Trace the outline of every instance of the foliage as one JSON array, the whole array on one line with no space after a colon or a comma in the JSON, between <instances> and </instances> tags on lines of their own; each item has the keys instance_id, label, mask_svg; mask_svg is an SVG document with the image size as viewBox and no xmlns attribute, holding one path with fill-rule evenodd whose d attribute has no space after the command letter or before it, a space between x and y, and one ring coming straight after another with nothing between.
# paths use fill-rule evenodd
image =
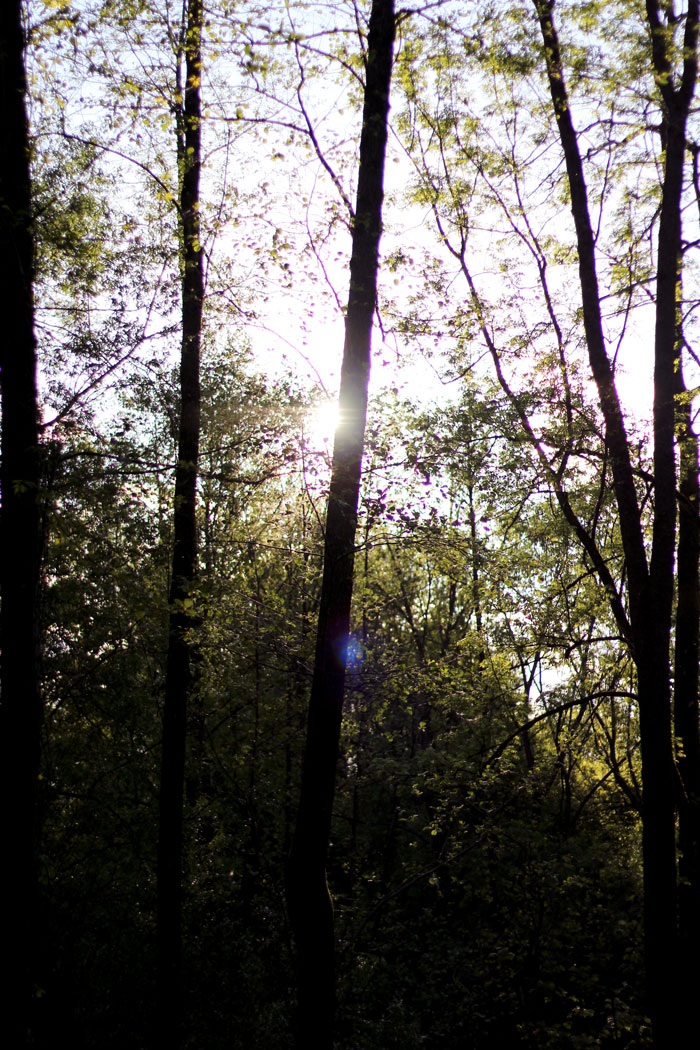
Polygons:
<instances>
[{"instance_id":1,"label":"foliage","mask_svg":"<svg viewBox=\"0 0 700 1050\"><path fill-rule=\"evenodd\" d=\"M348 676L328 880L334 900L339 952L339 1042L346 1050L649 1047L642 980L639 723L636 672L614 603L595 578L600 566L560 510L563 490L627 608L627 570L612 491L609 454L584 355L574 232L532 8L495 2L476 8L441 3L400 17L377 344L358 526ZM44 504L43 669L46 710L41 788L43 940L37 991L36 1045L142 1046L150 1043L155 957L155 837L178 403L174 356L180 342L177 189L172 110L178 105L176 12L169 2L43 3L29 8L37 333L42 367ZM293 834L318 605L331 446L313 433L316 406L337 370L324 321L341 316L358 148L367 4L217 5L206 11L201 235L207 262L198 522L201 571L191 599L199 670L189 729L185 800L187 1047L291 1048L295 962L284 898L284 865ZM624 346L646 347L662 164L648 45L638 4L567 4L561 36L595 215L607 331L626 408L637 490L645 526L653 506L647 432L624 376L639 367ZM685 366L692 376L696 289L690 262L684 286ZM697 243L688 218L687 253Z\"/></svg>"}]
</instances>

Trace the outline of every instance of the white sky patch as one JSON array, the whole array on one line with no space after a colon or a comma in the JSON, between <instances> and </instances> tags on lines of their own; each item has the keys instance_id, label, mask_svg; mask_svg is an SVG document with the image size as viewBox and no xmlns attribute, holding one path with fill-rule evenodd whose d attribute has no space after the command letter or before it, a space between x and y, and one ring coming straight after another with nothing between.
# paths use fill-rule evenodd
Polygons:
<instances>
[{"instance_id":1,"label":"white sky patch","mask_svg":"<svg viewBox=\"0 0 700 1050\"><path fill-rule=\"evenodd\" d=\"M641 347L637 361L624 364L616 369L616 384L624 411L638 423L643 423L651 419L653 404L653 358L651 354L643 352Z\"/></svg>"}]
</instances>

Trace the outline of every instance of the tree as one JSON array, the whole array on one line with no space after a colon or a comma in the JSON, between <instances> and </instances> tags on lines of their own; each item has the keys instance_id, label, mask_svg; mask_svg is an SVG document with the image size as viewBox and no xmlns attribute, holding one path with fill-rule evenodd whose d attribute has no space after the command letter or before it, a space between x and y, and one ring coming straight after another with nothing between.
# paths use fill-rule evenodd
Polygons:
<instances>
[{"instance_id":1,"label":"tree","mask_svg":"<svg viewBox=\"0 0 700 1050\"><path fill-rule=\"evenodd\" d=\"M326 860L330 833L348 654L355 543L369 377L372 326L377 294L378 250L382 221L383 178L395 23L393 0L373 0L369 25L357 195L353 226L349 292L339 399L340 420L334 443L331 481L325 527L323 573L300 799L288 867L288 903L298 956L298 1046L332 1047L335 997L333 911L326 881Z\"/></svg>"},{"instance_id":2,"label":"tree","mask_svg":"<svg viewBox=\"0 0 700 1050\"><path fill-rule=\"evenodd\" d=\"M671 650L676 552L677 492L676 427L683 426L683 511L678 542L680 596L698 588L697 452L681 370L683 331L681 296L682 234L681 225L687 124L697 76L698 4L691 0L683 19L680 71L676 73L673 48L679 19L653 0L647 0L646 11L654 76L661 103L662 177L656 260L653 439L653 511L651 545L647 553L628 439L605 340L596 269L595 242L578 139L573 124L558 36L553 17L553 1L535 3L544 46L551 97L566 166L578 248L583 318L588 355L602 413L627 568L629 595L629 638L638 673L643 790L642 808L645 904L645 955L649 1010L652 1018L655 1047L691 1045L692 992L700 972L688 951L678 951L697 930L691 921L681 937L679 923L689 918L686 907L679 913L675 817L679 809L686 875L690 875L687 897L700 895L700 883L693 884L697 860L696 819L698 763L697 645L699 628L696 601L682 601L676 608L676 629L682 636L676 655L678 745L683 753L680 769L686 803L681 803L676 782L673 733ZM691 915L697 916L698 903L691 903Z\"/></svg>"},{"instance_id":3,"label":"tree","mask_svg":"<svg viewBox=\"0 0 700 1050\"><path fill-rule=\"evenodd\" d=\"M427 108L415 102L414 155L420 155L422 199L431 203L441 238L466 280L467 307L453 316L452 329L463 346L478 333L560 510L606 595L619 634L635 662L642 753L647 1000L657 1046L684 1045L697 975L684 931L695 929L700 888L697 879L698 692L697 687L697 451L691 411L692 393L684 388L683 370L693 358L691 344L693 293L682 292L681 271L689 272L681 223L689 199L692 107L697 73L698 6L692 1L682 14L651 1L642 12L568 12L561 43L551 2L536 2L531 10L514 9L507 45L500 28L487 45L497 12L462 31L464 63L486 89L488 101L461 99L455 75L443 72L450 48L444 26L435 32L432 68L438 95ZM653 455L649 464L623 410L617 356L642 307L655 313ZM503 254L497 288L475 272L484 230L491 230ZM616 530L625 560L604 545L603 509L614 495ZM596 392L597 410L591 413L576 344L580 337ZM565 223L564 200L574 221L571 234L553 235L553 216ZM408 73L408 96L416 100L421 80ZM593 476L599 495L592 505L583 498ZM576 272L578 315L567 306ZM543 48L532 48L533 12ZM499 123L485 134L478 113ZM555 165L564 156L565 187ZM655 156L657 180L648 165L650 148ZM625 42L614 37L622 24Z\"/></svg>"},{"instance_id":4,"label":"tree","mask_svg":"<svg viewBox=\"0 0 700 1050\"><path fill-rule=\"evenodd\" d=\"M176 112L176 135L180 186L178 219L181 242L182 304L182 333L177 464L175 474L172 563L168 646L164 701L158 854L158 1009L155 1029L157 1046L178 1047L182 1038L182 906L183 808L188 701L196 687L196 649L190 633L195 623L195 584L197 572L197 488L201 416L200 361L204 291L204 259L200 241L199 184L201 161L201 100L203 6L200 0L188 0L176 54L179 94ZM183 61L184 81L180 80Z\"/></svg>"},{"instance_id":5,"label":"tree","mask_svg":"<svg viewBox=\"0 0 700 1050\"><path fill-rule=\"evenodd\" d=\"M34 257L28 123L25 108L24 42L21 0L4 3L0 17L0 97L2 101L8 157L0 173L0 284L6 321L0 361L2 388L2 443L0 540L3 552L0 574L2 657L2 699L0 707L0 754L3 840L6 851L2 882L2 946L8 965L2 992L6 1030L13 1046L29 1046L38 918L37 871L37 794L42 714L39 671L40 481L33 288Z\"/></svg>"}]
</instances>

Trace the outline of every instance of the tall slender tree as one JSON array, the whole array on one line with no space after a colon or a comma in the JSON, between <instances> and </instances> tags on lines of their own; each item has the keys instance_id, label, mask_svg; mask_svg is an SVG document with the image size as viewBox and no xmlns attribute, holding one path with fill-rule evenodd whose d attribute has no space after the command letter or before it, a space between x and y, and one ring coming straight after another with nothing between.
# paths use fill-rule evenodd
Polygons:
<instances>
[{"instance_id":1,"label":"tall slender tree","mask_svg":"<svg viewBox=\"0 0 700 1050\"><path fill-rule=\"evenodd\" d=\"M339 400L339 421L334 442L331 483L326 517L322 584L299 806L288 866L288 901L298 958L298 1009L297 1046L329 1050L333 1044L335 989L333 909L326 881L326 863L331 826L349 639L355 541L369 381L372 324L376 305L389 101L395 31L394 0L373 0L369 25L357 195L353 227L349 290Z\"/></svg>"},{"instance_id":2,"label":"tall slender tree","mask_svg":"<svg viewBox=\"0 0 700 1050\"><path fill-rule=\"evenodd\" d=\"M629 638L638 673L643 789L642 817L643 829L645 954L648 1004L653 1024L655 1048L694 1046L690 989L697 987L698 969L687 947L700 886L694 876L698 846L695 836L699 766L697 671L698 637L697 590L697 452L682 381L681 221L686 151L686 128L697 80L698 2L691 0L682 19L656 0L645 2L653 72L660 99L663 161L656 258L653 431L653 474L654 494L651 545L647 550L630 449L606 341L596 267L595 239L579 142L573 123L552 0L534 0L543 41L550 95L565 161L577 242L584 329L590 364L604 421L627 570L629 601ZM680 918L690 920L687 932L680 929L676 821L679 810L686 882ZM676 697L672 692L671 650L676 565L679 571L676 625ZM683 509L677 538L677 506L676 427L682 440L680 489ZM675 30L683 22L680 69L674 68ZM672 715L674 698L681 761L675 766Z\"/></svg>"},{"instance_id":3,"label":"tall slender tree","mask_svg":"<svg viewBox=\"0 0 700 1050\"><path fill-rule=\"evenodd\" d=\"M567 23L560 42L554 0L535 0L528 8L503 5L499 15L514 18L507 48L499 22L492 51L480 44L468 66L489 101L467 100L450 67L465 47L450 51L447 32L436 35L430 107L412 100L422 87L420 76L406 78L416 124L408 125L413 153L420 152L420 193L432 205L441 239L467 280L471 331L457 314L453 329L466 343L477 328L540 468L610 605L616 628L636 666L643 775L643 840L647 1000L656 1046L686 1046L698 979L697 936L700 905L698 802L700 795L700 739L698 731L698 455L691 410L693 392L685 388L682 364L690 359L691 293L682 289L683 255L695 245L692 235L683 240L683 221L693 223L687 204L697 184L696 144L690 142L697 75L698 5L694 0L680 7L651 0L634 11L609 5L585 14L562 7ZM634 311L641 306L654 317L653 461L648 471L622 405L618 354L634 326ZM499 259L499 305L488 308L470 256L478 257L483 230L497 231L496 242L513 256ZM553 238L547 226L561 205L551 190L560 176L540 164L539 145L553 141L562 165L573 222L570 242ZM594 380L601 427L591 415L584 438L585 400L574 342L586 350L586 371ZM606 552L600 514L612 496L624 562ZM577 268L579 313L571 313L554 267L569 259ZM590 447L595 450L598 496L589 507L581 496L591 476ZM548 376L549 398L523 386L524 374ZM488 38L490 19L477 17L470 28ZM537 296L525 295L529 272L536 282ZM439 176L432 175L427 153L438 156ZM659 146L653 181L648 156ZM495 113L500 126L489 137L488 122ZM637 108L638 84L644 83L644 107ZM625 45L611 38L624 25ZM497 86L491 96L484 68ZM554 140L542 129L549 118Z\"/></svg>"},{"instance_id":4,"label":"tall slender tree","mask_svg":"<svg viewBox=\"0 0 700 1050\"><path fill-rule=\"evenodd\" d=\"M5 320L0 345L2 393L2 442L0 542L0 573L2 657L0 720L0 791L4 858L0 883L1 937L7 968L2 984L4 996L3 1026L13 1046L29 1045L30 1015L37 919L36 806L40 750L41 710L38 650L38 603L40 560L39 519L39 462L33 291L34 251L31 221L31 189L28 126L25 103L24 41L20 0L9 0L0 8L0 93L7 155L0 171L0 292Z\"/></svg>"},{"instance_id":5,"label":"tall slender tree","mask_svg":"<svg viewBox=\"0 0 700 1050\"><path fill-rule=\"evenodd\" d=\"M197 570L196 498L200 434L200 352L204 290L203 252L200 242L199 189L201 162L201 84L203 8L201 0L186 0L177 57L177 96L174 104L179 178L179 219L182 301L182 333L180 375L180 407L173 521L173 549L163 726L157 878L158 1005L156 1043L172 1050L182 1039L182 910L183 804L188 702L194 685L196 654L190 632L195 620L193 591Z\"/></svg>"}]
</instances>

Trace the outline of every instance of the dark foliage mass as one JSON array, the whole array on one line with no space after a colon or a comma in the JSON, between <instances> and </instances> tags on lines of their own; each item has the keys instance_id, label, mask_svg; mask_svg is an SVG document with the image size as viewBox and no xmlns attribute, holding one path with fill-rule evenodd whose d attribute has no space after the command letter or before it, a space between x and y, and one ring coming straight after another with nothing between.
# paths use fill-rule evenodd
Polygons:
<instances>
[{"instance_id":1,"label":"dark foliage mass","mask_svg":"<svg viewBox=\"0 0 700 1050\"><path fill-rule=\"evenodd\" d=\"M633 672L613 654L587 669L594 647L585 637L610 630L572 555L571 537L537 498L522 519L517 539L520 598L509 575L508 527L510 502L490 503L489 529L474 546L468 524L455 526L415 492L417 515L405 522L381 487L386 451L378 445L365 490L353 636L328 876L333 891L338 949L338 1040L345 1048L446 1047L645 1045L641 993L640 872L635 717L627 689ZM155 970L155 840L167 604L170 493L135 466L166 452L167 433L155 437L159 449L91 440L92 455L75 456L77 435L74 428L52 446L53 521L46 555L44 772L41 780L43 937L38 1008L38 1045L49 1045L62 1029L77 1047L140 1045L149 1040ZM259 459L258 438L263 430L282 451L273 479L241 489L234 506L219 500L218 467L203 482L202 504L218 496L203 529L198 638L201 665L192 714L185 788L184 966L187 1046L242 1047L292 1046L294 963L284 899L284 871L297 795L318 596L321 537L315 507L324 480L298 471L298 409L289 395L228 371L225 411L238 417L236 461L220 468L248 476L272 469ZM382 411L418 448L438 423L387 403ZM454 506L476 497L482 483L456 473L449 482ZM554 638L544 636L574 591L582 612ZM545 647L560 660L560 679L547 687L537 677ZM203 455L213 465L221 420L210 417ZM503 443L491 453L494 468L511 453ZM254 389L256 414L245 410Z\"/></svg>"}]
</instances>

